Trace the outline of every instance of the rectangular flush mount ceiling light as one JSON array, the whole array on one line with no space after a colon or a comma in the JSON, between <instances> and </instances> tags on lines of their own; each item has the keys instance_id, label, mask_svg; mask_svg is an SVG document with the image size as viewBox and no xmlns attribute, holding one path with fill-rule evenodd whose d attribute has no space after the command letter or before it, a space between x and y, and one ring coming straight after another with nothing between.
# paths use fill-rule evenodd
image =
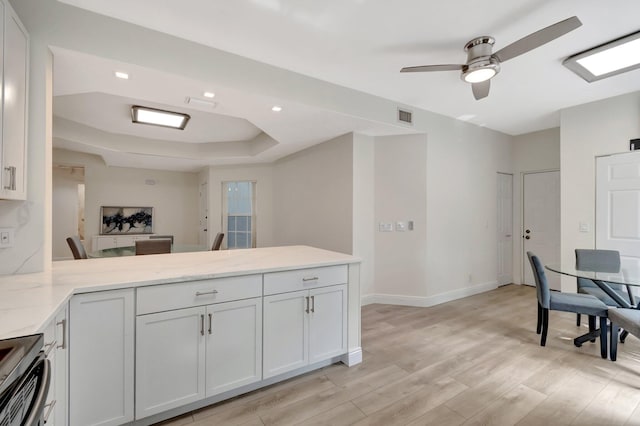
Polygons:
<instances>
[{"instance_id":1,"label":"rectangular flush mount ceiling light","mask_svg":"<svg viewBox=\"0 0 640 426\"><path fill-rule=\"evenodd\" d=\"M152 108L135 105L131 107L132 122L135 123L147 124L184 130L185 127L190 118L188 114L179 113Z\"/></svg>"},{"instance_id":2,"label":"rectangular flush mount ceiling light","mask_svg":"<svg viewBox=\"0 0 640 426\"><path fill-rule=\"evenodd\" d=\"M597 81L608 77L626 72L640 67L640 31L639 31L572 56L566 59L563 64L588 82Z\"/></svg>"}]
</instances>

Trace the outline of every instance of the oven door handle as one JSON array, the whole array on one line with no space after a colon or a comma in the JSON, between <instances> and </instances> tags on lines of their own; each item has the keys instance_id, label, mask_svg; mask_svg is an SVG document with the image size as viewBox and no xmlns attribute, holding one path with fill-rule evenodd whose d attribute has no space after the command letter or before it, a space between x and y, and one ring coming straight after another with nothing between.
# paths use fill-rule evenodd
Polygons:
<instances>
[{"instance_id":1,"label":"oven door handle","mask_svg":"<svg viewBox=\"0 0 640 426\"><path fill-rule=\"evenodd\" d=\"M51 376L50 361L44 357L40 362L43 362L43 370L38 393L30 407L30 411L26 417L25 425L38 425L41 419L42 411L44 407L49 388Z\"/></svg>"}]
</instances>

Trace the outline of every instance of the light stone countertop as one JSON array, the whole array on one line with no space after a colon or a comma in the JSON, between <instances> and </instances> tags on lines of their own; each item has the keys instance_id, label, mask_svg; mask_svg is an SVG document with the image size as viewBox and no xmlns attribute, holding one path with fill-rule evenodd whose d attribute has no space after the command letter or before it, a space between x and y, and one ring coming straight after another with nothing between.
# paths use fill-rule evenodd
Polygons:
<instances>
[{"instance_id":1,"label":"light stone countertop","mask_svg":"<svg viewBox=\"0 0 640 426\"><path fill-rule=\"evenodd\" d=\"M353 256L306 246L286 246L252 249L230 250L121 257L53 262L50 271L29 274L0 276L0 339L41 332L60 308L74 294L158 284L184 282L221 277L316 267L360 262L359 258Z\"/></svg>"}]
</instances>

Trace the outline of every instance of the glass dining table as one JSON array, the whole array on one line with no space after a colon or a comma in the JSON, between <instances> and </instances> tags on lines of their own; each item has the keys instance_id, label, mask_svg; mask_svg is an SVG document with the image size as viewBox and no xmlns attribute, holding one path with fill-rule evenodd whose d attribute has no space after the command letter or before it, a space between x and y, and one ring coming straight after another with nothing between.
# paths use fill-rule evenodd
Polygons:
<instances>
[{"instance_id":1,"label":"glass dining table","mask_svg":"<svg viewBox=\"0 0 640 426\"><path fill-rule=\"evenodd\" d=\"M136 250L135 246L128 246L124 247L118 247L110 248L94 251L88 253L88 258L103 258L110 257L133 256L136 254ZM209 251L210 247L198 245L188 245L172 244L171 251L173 253L195 252L202 251Z\"/></svg>"},{"instance_id":2,"label":"glass dining table","mask_svg":"<svg viewBox=\"0 0 640 426\"><path fill-rule=\"evenodd\" d=\"M634 295L640 288L640 262L635 259L626 259L622 258L620 268L606 271L602 270L583 270L577 269L575 263L557 264L551 264L545 265L545 268L553 272L568 276L587 279L593 282L622 307L629 308L638 308L635 303L634 299ZM599 336L599 330L595 330L574 339L574 344L579 347L584 343L588 341L592 341ZM611 287L611 284L617 284L626 286L627 291L630 297L623 297Z\"/></svg>"}]
</instances>

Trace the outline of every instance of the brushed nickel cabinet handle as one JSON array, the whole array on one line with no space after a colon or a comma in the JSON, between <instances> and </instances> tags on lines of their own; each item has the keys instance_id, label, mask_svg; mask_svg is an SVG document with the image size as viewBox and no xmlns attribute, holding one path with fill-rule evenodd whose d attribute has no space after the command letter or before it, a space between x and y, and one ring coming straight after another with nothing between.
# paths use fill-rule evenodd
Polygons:
<instances>
[{"instance_id":1,"label":"brushed nickel cabinet handle","mask_svg":"<svg viewBox=\"0 0 640 426\"><path fill-rule=\"evenodd\" d=\"M62 349L66 349L66 319L64 319L56 323L57 324L55 325L62 326L62 341L61 345L57 346L57 348Z\"/></svg>"},{"instance_id":2,"label":"brushed nickel cabinet handle","mask_svg":"<svg viewBox=\"0 0 640 426\"><path fill-rule=\"evenodd\" d=\"M310 312L309 307L309 297L307 297L309 296L305 297L306 301L306 307L305 312L308 314Z\"/></svg>"},{"instance_id":3,"label":"brushed nickel cabinet handle","mask_svg":"<svg viewBox=\"0 0 640 426\"><path fill-rule=\"evenodd\" d=\"M54 400L44 406L48 409L47 410L44 416L44 423L48 423L47 422L56 404L57 400Z\"/></svg>"},{"instance_id":4,"label":"brushed nickel cabinet handle","mask_svg":"<svg viewBox=\"0 0 640 426\"><path fill-rule=\"evenodd\" d=\"M210 295L214 295L218 293L218 291L214 289L214 290L207 292L196 292L195 295L197 296Z\"/></svg>"},{"instance_id":5,"label":"brushed nickel cabinet handle","mask_svg":"<svg viewBox=\"0 0 640 426\"><path fill-rule=\"evenodd\" d=\"M49 357L48 356L54 347L55 348L57 344L57 341L55 340L50 343L44 345L45 349L46 347L45 353L45 357Z\"/></svg>"},{"instance_id":6,"label":"brushed nickel cabinet handle","mask_svg":"<svg viewBox=\"0 0 640 426\"><path fill-rule=\"evenodd\" d=\"M212 313L210 313L208 314L209 320L209 325L208 332L211 336L212 332Z\"/></svg>"},{"instance_id":7,"label":"brushed nickel cabinet handle","mask_svg":"<svg viewBox=\"0 0 640 426\"><path fill-rule=\"evenodd\" d=\"M9 190L15 190L16 188L16 167L14 166L10 166L8 167L4 167L4 171L9 172L9 184L4 184L4 189Z\"/></svg>"},{"instance_id":8,"label":"brushed nickel cabinet handle","mask_svg":"<svg viewBox=\"0 0 640 426\"><path fill-rule=\"evenodd\" d=\"M315 296L311 296L311 312L314 313L315 311Z\"/></svg>"},{"instance_id":9,"label":"brushed nickel cabinet handle","mask_svg":"<svg viewBox=\"0 0 640 426\"><path fill-rule=\"evenodd\" d=\"M202 336L204 336L205 332L204 331L204 323L205 321L204 314L201 314L201 329L200 331Z\"/></svg>"},{"instance_id":10,"label":"brushed nickel cabinet handle","mask_svg":"<svg viewBox=\"0 0 640 426\"><path fill-rule=\"evenodd\" d=\"M316 277L306 277L302 278L303 283L304 282L311 281L317 281L319 279L316 275Z\"/></svg>"}]
</instances>

